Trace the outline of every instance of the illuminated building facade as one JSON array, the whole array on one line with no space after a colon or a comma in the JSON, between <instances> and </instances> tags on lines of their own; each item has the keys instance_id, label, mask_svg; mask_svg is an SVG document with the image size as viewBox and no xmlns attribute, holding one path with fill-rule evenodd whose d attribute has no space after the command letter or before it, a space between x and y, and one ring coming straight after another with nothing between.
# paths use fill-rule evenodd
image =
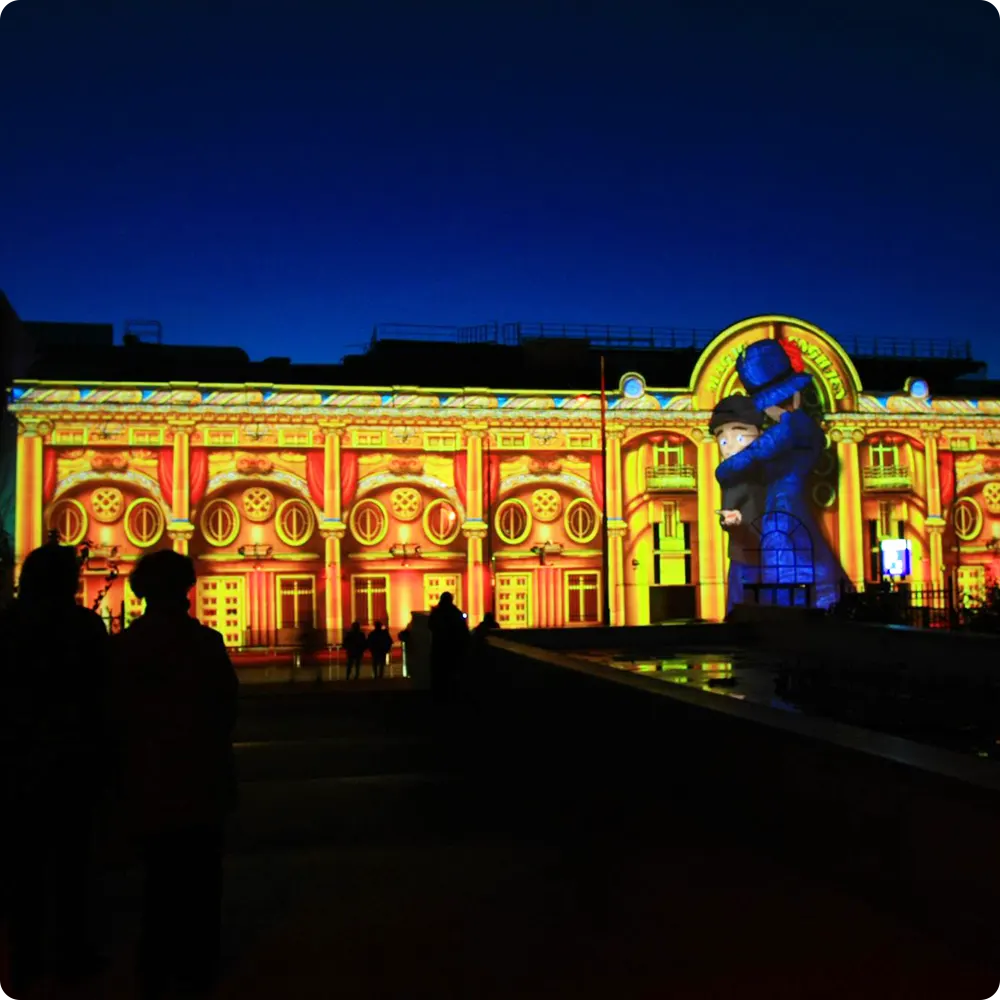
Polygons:
<instances>
[{"instance_id":1,"label":"illuminated building facade","mask_svg":"<svg viewBox=\"0 0 1000 1000\"><path fill-rule=\"evenodd\" d=\"M887 392L865 391L855 362L832 337L805 321L766 315L738 323L700 346L680 388L659 386L637 365L611 374L606 407L606 473L602 458L601 397L594 368L590 383L568 389L457 389L302 380L291 365L288 378L217 378L192 369L188 382L117 377L88 381L67 371L15 381L9 406L18 421L15 565L54 530L67 545L90 541L92 559L80 599L91 605L105 584L102 558L118 563L121 573L104 602L133 616L141 610L128 587L128 570L143 553L168 545L194 557L199 573L195 612L236 647L282 643L311 623L338 640L346 623L381 619L397 632L413 611L433 607L442 591L453 591L474 624L492 607L502 627L591 625L602 618L602 514L607 516L607 579L611 624L639 624L685 617L719 620L725 611L726 540L718 518L717 445L706 429L714 403L738 388L735 358L752 341L779 335L798 344L813 381L829 445L809 483L817 518L855 586L880 579L880 540L905 537L912 553L910 585L982 595L995 572L1000 531L1000 393L934 396L933 362L913 362L910 380ZM479 366L462 380L483 381L494 376Z\"/></svg>"}]
</instances>

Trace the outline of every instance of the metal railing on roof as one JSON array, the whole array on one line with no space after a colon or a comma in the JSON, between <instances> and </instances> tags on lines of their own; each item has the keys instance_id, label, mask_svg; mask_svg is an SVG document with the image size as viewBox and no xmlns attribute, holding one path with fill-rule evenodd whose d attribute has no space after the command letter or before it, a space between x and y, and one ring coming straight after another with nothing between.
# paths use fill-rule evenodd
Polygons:
<instances>
[{"instance_id":1,"label":"metal railing on roof","mask_svg":"<svg viewBox=\"0 0 1000 1000\"><path fill-rule=\"evenodd\" d=\"M936 359L962 360L969 361L974 360L970 341L958 341L941 338L844 337L837 340L843 349L852 357L865 358Z\"/></svg>"},{"instance_id":2,"label":"metal railing on roof","mask_svg":"<svg viewBox=\"0 0 1000 1000\"><path fill-rule=\"evenodd\" d=\"M699 350L705 348L720 332L704 328L653 327L626 325L560 323L493 322L484 324L465 326L425 324L380 324L373 329L371 345L383 340L403 340L437 342L495 344L517 346L529 341L563 339L582 340L594 345L620 349ZM853 358L935 359L973 361L972 347L969 341L928 338L856 337L838 338L840 345Z\"/></svg>"}]
</instances>

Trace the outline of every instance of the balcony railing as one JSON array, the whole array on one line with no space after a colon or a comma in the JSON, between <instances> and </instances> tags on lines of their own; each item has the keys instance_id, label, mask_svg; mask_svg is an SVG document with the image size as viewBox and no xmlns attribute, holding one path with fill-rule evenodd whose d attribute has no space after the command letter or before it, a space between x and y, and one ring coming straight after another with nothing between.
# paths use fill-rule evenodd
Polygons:
<instances>
[{"instance_id":1,"label":"balcony railing","mask_svg":"<svg viewBox=\"0 0 1000 1000\"><path fill-rule=\"evenodd\" d=\"M646 491L694 491L697 486L694 466L682 465L677 464L646 467Z\"/></svg>"},{"instance_id":2,"label":"balcony railing","mask_svg":"<svg viewBox=\"0 0 1000 1000\"><path fill-rule=\"evenodd\" d=\"M863 481L864 489L871 491L907 491L911 489L912 485L911 471L909 465L886 465L868 467L863 470Z\"/></svg>"}]
</instances>

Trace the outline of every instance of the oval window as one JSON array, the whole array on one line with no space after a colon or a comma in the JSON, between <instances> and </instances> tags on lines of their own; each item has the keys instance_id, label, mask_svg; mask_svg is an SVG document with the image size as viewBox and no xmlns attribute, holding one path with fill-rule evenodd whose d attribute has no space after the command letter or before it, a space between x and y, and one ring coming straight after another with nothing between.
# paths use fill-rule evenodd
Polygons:
<instances>
[{"instance_id":1,"label":"oval window","mask_svg":"<svg viewBox=\"0 0 1000 1000\"><path fill-rule=\"evenodd\" d=\"M50 532L55 532L60 543L66 545L77 545L83 541L86 534L88 521L86 511L81 503L73 499L64 499L57 502L52 508L49 515L48 526Z\"/></svg>"},{"instance_id":2,"label":"oval window","mask_svg":"<svg viewBox=\"0 0 1000 1000\"><path fill-rule=\"evenodd\" d=\"M460 528L460 521L457 511L450 501L438 498L432 501L427 506L424 513L424 527L427 538L432 542L439 545L446 545L453 541L458 535Z\"/></svg>"},{"instance_id":3,"label":"oval window","mask_svg":"<svg viewBox=\"0 0 1000 1000\"><path fill-rule=\"evenodd\" d=\"M983 523L983 512L977 502L972 497L962 497L954 505L952 517L956 533L961 541L970 541L976 539L980 533Z\"/></svg>"},{"instance_id":4,"label":"oval window","mask_svg":"<svg viewBox=\"0 0 1000 1000\"><path fill-rule=\"evenodd\" d=\"M495 518L495 525L498 536L505 544L516 545L524 541L528 536L531 526L531 516L525 504L520 499L509 499L504 501L499 505Z\"/></svg>"},{"instance_id":5,"label":"oval window","mask_svg":"<svg viewBox=\"0 0 1000 1000\"><path fill-rule=\"evenodd\" d=\"M352 533L361 544L370 546L377 544L383 540L388 530L388 518L384 506L375 499L364 499L357 503L352 510L349 522Z\"/></svg>"},{"instance_id":6,"label":"oval window","mask_svg":"<svg viewBox=\"0 0 1000 1000\"><path fill-rule=\"evenodd\" d=\"M588 499L578 498L571 502L567 508L564 521L566 533L570 540L578 544L584 544L591 541L597 534L600 523L599 515L595 507Z\"/></svg>"},{"instance_id":7,"label":"oval window","mask_svg":"<svg viewBox=\"0 0 1000 1000\"><path fill-rule=\"evenodd\" d=\"M290 546L300 546L305 544L312 535L315 524L315 519L312 510L306 502L296 497L285 501L279 506L275 523L275 530L280 540Z\"/></svg>"},{"instance_id":8,"label":"oval window","mask_svg":"<svg viewBox=\"0 0 1000 1000\"><path fill-rule=\"evenodd\" d=\"M229 545L236 539L240 529L240 516L234 504L227 499L217 498L207 504L201 516L201 528L206 541L213 546L222 547Z\"/></svg>"},{"instance_id":9,"label":"oval window","mask_svg":"<svg viewBox=\"0 0 1000 1000\"><path fill-rule=\"evenodd\" d=\"M139 498L132 502L126 510L124 525L125 534L130 543L139 548L146 548L155 544L162 536L165 526L165 520L162 510L156 502L147 498Z\"/></svg>"}]
</instances>

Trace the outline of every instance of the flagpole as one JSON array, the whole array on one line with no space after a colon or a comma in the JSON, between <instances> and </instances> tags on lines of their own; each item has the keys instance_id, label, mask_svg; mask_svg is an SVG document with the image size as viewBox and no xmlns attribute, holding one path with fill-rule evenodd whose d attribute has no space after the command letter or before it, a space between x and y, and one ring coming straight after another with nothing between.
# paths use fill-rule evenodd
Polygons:
<instances>
[{"instance_id":1,"label":"flagpole","mask_svg":"<svg viewBox=\"0 0 1000 1000\"><path fill-rule=\"evenodd\" d=\"M601 354L600 363L601 471L603 486L601 517L602 521L602 563L601 586L603 615L602 624L607 627L611 624L609 580L609 536L607 512L608 492L607 457L606 399L605 358Z\"/></svg>"}]
</instances>

